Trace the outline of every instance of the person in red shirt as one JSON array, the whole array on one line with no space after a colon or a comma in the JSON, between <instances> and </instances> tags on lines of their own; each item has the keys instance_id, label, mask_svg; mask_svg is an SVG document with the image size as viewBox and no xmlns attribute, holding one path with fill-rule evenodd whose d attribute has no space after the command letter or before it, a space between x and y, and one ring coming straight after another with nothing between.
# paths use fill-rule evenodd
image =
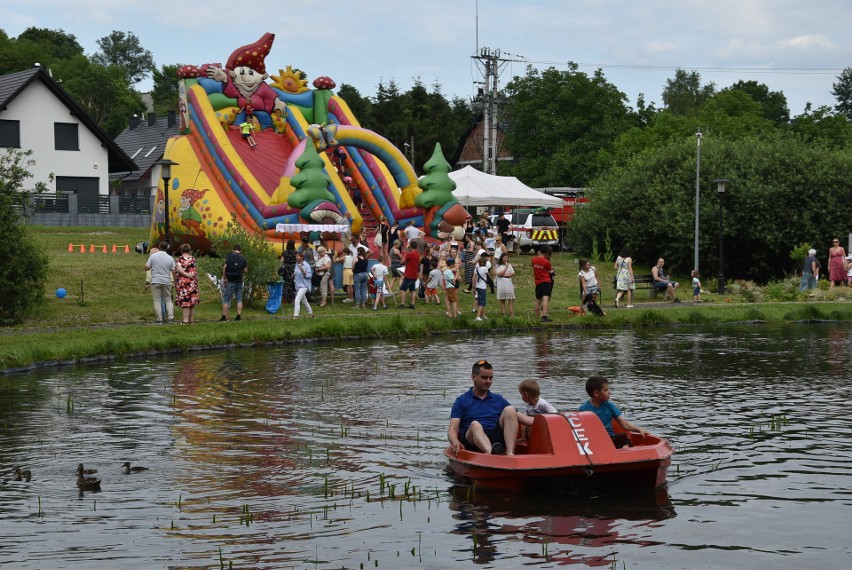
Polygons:
<instances>
[{"instance_id":1,"label":"person in red shirt","mask_svg":"<svg viewBox=\"0 0 852 570\"><path fill-rule=\"evenodd\" d=\"M416 295L416 284L419 274L421 257L418 251L416 238L409 241L409 247L402 260L404 265L403 280L400 289L400 296L403 307L406 303L407 293L410 293L411 298L409 308L414 310Z\"/></svg>"},{"instance_id":2,"label":"person in red shirt","mask_svg":"<svg viewBox=\"0 0 852 570\"><path fill-rule=\"evenodd\" d=\"M551 320L548 315L549 307L549 301L552 293L553 283L553 279L555 274L550 261L551 250L547 245L541 247L538 253L532 260L532 266L535 285L535 315L543 322L550 322Z\"/></svg>"}]
</instances>

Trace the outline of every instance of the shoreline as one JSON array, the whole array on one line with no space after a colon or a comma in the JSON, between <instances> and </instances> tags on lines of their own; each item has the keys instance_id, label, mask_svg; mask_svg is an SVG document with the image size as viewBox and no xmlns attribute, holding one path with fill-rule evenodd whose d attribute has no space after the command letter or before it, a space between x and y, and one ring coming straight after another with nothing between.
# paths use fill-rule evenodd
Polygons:
<instances>
[{"instance_id":1,"label":"shoreline","mask_svg":"<svg viewBox=\"0 0 852 570\"><path fill-rule=\"evenodd\" d=\"M466 314L453 321L434 314L379 313L383 318L345 314L318 315L318 319L293 321L287 317L248 318L236 323L206 321L195 323L190 329L173 325L141 324L96 324L67 328L57 327L3 331L0 340L15 339L0 345L0 374L8 376L40 370L98 363L126 361L166 355L238 348L269 347L312 343L327 343L431 337L552 331L595 330L654 327L714 327L735 325L810 324L838 324L852 321L852 303L795 303L702 305L683 304L677 307L669 305L638 307L634 309L611 309L606 317L582 316L561 316L552 323L536 322L528 316L511 318L497 315L484 322L477 322ZM286 323L295 323L293 327L281 328ZM64 338L56 340L57 333L62 333Z\"/></svg>"}]
</instances>

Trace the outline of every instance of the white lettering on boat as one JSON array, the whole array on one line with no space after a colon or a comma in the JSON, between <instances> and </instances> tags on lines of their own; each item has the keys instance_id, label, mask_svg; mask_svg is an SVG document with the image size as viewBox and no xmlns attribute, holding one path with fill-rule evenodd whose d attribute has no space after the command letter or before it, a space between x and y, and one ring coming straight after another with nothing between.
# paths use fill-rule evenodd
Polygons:
<instances>
[{"instance_id":1,"label":"white lettering on boat","mask_svg":"<svg viewBox=\"0 0 852 570\"><path fill-rule=\"evenodd\" d=\"M589 447L590 442L588 438L585 434L585 429L583 426L583 422L577 417L570 415L566 415L567 418L572 428L572 432L578 448L578 452L582 454L591 455L593 454Z\"/></svg>"}]
</instances>

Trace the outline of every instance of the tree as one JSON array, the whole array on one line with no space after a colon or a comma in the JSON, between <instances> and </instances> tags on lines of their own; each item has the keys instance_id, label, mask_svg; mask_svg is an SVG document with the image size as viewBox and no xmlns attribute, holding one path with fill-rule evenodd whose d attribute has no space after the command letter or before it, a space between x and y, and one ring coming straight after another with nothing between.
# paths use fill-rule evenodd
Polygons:
<instances>
[{"instance_id":1,"label":"tree","mask_svg":"<svg viewBox=\"0 0 852 570\"><path fill-rule=\"evenodd\" d=\"M820 142L804 142L796 134L777 130L732 139L706 136L702 146L700 237L699 250L705 266L714 267L718 264L718 201L713 179L719 177L731 179L724 205L725 265L728 276L763 281L782 276L793 268L788 255L792 247L805 241L816 243L830 235L845 234L852 214L852 157L846 150L835 150ZM649 265L658 257L665 257L675 273L687 274L692 267L694 221L695 137L674 140L636 154L611 169L594 182L590 203L576 212L574 223L575 236L581 251L590 252L594 242L603 243L608 232L613 243L632 248L635 258Z\"/></svg>"},{"instance_id":2,"label":"tree","mask_svg":"<svg viewBox=\"0 0 852 570\"><path fill-rule=\"evenodd\" d=\"M380 82L375 102L363 97L353 86L342 85L338 93L348 104L363 127L370 129L385 137L410 156L411 149L406 150L405 145L414 141L415 170L419 172L436 144L440 143L450 158L458 153L462 137L473 121L473 111L465 101L459 98L448 101L441 93L441 85L436 83L429 92L418 78L407 92L401 92L399 86L392 80L387 84Z\"/></svg>"},{"instance_id":3,"label":"tree","mask_svg":"<svg viewBox=\"0 0 852 570\"><path fill-rule=\"evenodd\" d=\"M152 71L153 77L153 88L151 94L154 106L154 112L159 116L165 116L168 111L178 111L179 103L179 83L180 79L177 74L177 70L181 67L181 64L165 65L164 63L159 70L155 67Z\"/></svg>"},{"instance_id":4,"label":"tree","mask_svg":"<svg viewBox=\"0 0 852 570\"><path fill-rule=\"evenodd\" d=\"M28 169L35 163L29 158L31 151L23 152L9 147L4 154L0 156L0 239L4 245L4 260L0 267L0 283L8 284L0 298L0 324L5 325L19 323L35 308L43 302L48 274L48 258L42 249L36 242L22 221L18 211L26 202L28 195L23 189L24 181L32 176ZM36 190L44 190L44 183L40 182L36 183Z\"/></svg>"},{"instance_id":5,"label":"tree","mask_svg":"<svg viewBox=\"0 0 852 570\"><path fill-rule=\"evenodd\" d=\"M506 92L508 101L500 116L507 123L505 144L517 161L513 165L500 164L501 174L512 174L533 187L556 186L585 186L608 167L616 137L638 123L636 117L626 105L626 96L605 79L600 69L590 76L578 71L576 64L565 72L550 68L541 72L529 66L525 77L516 77L507 85Z\"/></svg>"},{"instance_id":6,"label":"tree","mask_svg":"<svg viewBox=\"0 0 852 570\"><path fill-rule=\"evenodd\" d=\"M813 142L826 145L835 149L843 149L852 147L852 126L846 116L839 112L836 112L827 106L821 106L814 110L808 104L803 113L792 120L790 126L792 131L796 133L807 142Z\"/></svg>"},{"instance_id":7,"label":"tree","mask_svg":"<svg viewBox=\"0 0 852 570\"><path fill-rule=\"evenodd\" d=\"M96 123L111 137L117 136L126 126L131 116L144 112L145 108L140 95L126 83L123 70L117 66L106 67L93 63L83 56L78 56L70 60L58 63L53 77L62 79L64 87Z\"/></svg>"},{"instance_id":8,"label":"tree","mask_svg":"<svg viewBox=\"0 0 852 570\"><path fill-rule=\"evenodd\" d=\"M340 85L337 95L345 101L352 112L362 125L368 120L372 104L368 99L362 96L358 90L353 86L345 83Z\"/></svg>"},{"instance_id":9,"label":"tree","mask_svg":"<svg viewBox=\"0 0 852 570\"><path fill-rule=\"evenodd\" d=\"M673 78L667 80L662 95L664 106L674 115L695 115L704 103L715 94L715 86L712 82L702 86L700 74L695 71L688 72L678 67Z\"/></svg>"},{"instance_id":10,"label":"tree","mask_svg":"<svg viewBox=\"0 0 852 570\"><path fill-rule=\"evenodd\" d=\"M772 121L775 125L780 126L788 124L790 119L790 115L786 97L782 92L776 91L770 91L767 85L751 80L747 81L740 81L734 83L730 88L723 89L722 93L729 91L740 91L749 95L752 100L760 106L762 116L768 120Z\"/></svg>"},{"instance_id":11,"label":"tree","mask_svg":"<svg viewBox=\"0 0 852 570\"><path fill-rule=\"evenodd\" d=\"M835 97L838 102L835 108L838 112L842 114L848 119L852 119L852 68L846 67L837 78L838 81L834 83L831 92Z\"/></svg>"},{"instance_id":12,"label":"tree","mask_svg":"<svg viewBox=\"0 0 852 570\"><path fill-rule=\"evenodd\" d=\"M131 32L114 31L109 35L97 40L101 51L92 56L92 61L106 67L111 66L116 66L124 70L124 78L129 85L135 85L141 81L156 68L152 53L142 47L138 37Z\"/></svg>"},{"instance_id":13,"label":"tree","mask_svg":"<svg viewBox=\"0 0 852 570\"><path fill-rule=\"evenodd\" d=\"M51 60L64 60L74 58L72 57L85 54L83 48L79 43L74 35L65 33L64 30L53 30L45 28L40 28L30 27L20 34L17 38L17 42L28 42L40 46L51 58ZM46 65L51 62L46 61L41 63Z\"/></svg>"}]
</instances>

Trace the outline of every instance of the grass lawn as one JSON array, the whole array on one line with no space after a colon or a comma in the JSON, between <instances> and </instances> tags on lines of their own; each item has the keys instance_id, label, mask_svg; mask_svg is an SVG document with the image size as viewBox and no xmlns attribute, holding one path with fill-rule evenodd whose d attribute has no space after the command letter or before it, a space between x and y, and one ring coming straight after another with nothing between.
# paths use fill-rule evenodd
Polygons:
<instances>
[{"instance_id":1,"label":"grass lawn","mask_svg":"<svg viewBox=\"0 0 852 570\"><path fill-rule=\"evenodd\" d=\"M522 330L544 327L533 315L534 291L529 254L515 257L516 318L501 317L496 297L489 295L488 320L480 323L473 320L471 295L460 294L461 317L453 322L447 318L443 307L418 303L416 310L396 308L391 300L387 311L364 311L340 302L345 296L339 295L335 303L322 308L314 307L317 319L291 321L292 307L285 304L276 316L267 314L262 303L244 309L242 322L217 323L221 310L218 293L208 279L200 279L202 302L196 313L197 324L190 327L155 325L151 295L144 290L146 256L134 252L134 244L147 238L147 229L84 227L33 227L36 236L49 256L51 265L45 302L24 324L0 329L0 370L18 369L39 363L79 361L102 357L112 358L170 349L182 351L232 344L278 343L307 338L376 338L419 336L460 331ZM760 320L780 322L813 319L852 320L852 304L841 298L820 302L764 303L745 303L736 295L704 295L702 305L693 305L687 286L678 291L683 303L676 305L651 300L648 290L636 291L635 309L614 309L611 282L614 271L610 262L595 262L604 293L602 303L607 317L577 316L568 308L579 304L576 255L559 252L552 259L557 274L550 314L553 321L546 327L611 327L680 323L703 324ZM62 287L69 293L63 300L56 297L55 289ZM688 277L676 274L674 278L688 285ZM651 269L637 266L636 273L648 273ZM131 253L124 253L124 245L130 246ZM81 243L85 245L86 253L79 252ZM69 244L75 245L73 253L68 251ZM180 311L176 308L176 320L180 320Z\"/></svg>"}]
</instances>

